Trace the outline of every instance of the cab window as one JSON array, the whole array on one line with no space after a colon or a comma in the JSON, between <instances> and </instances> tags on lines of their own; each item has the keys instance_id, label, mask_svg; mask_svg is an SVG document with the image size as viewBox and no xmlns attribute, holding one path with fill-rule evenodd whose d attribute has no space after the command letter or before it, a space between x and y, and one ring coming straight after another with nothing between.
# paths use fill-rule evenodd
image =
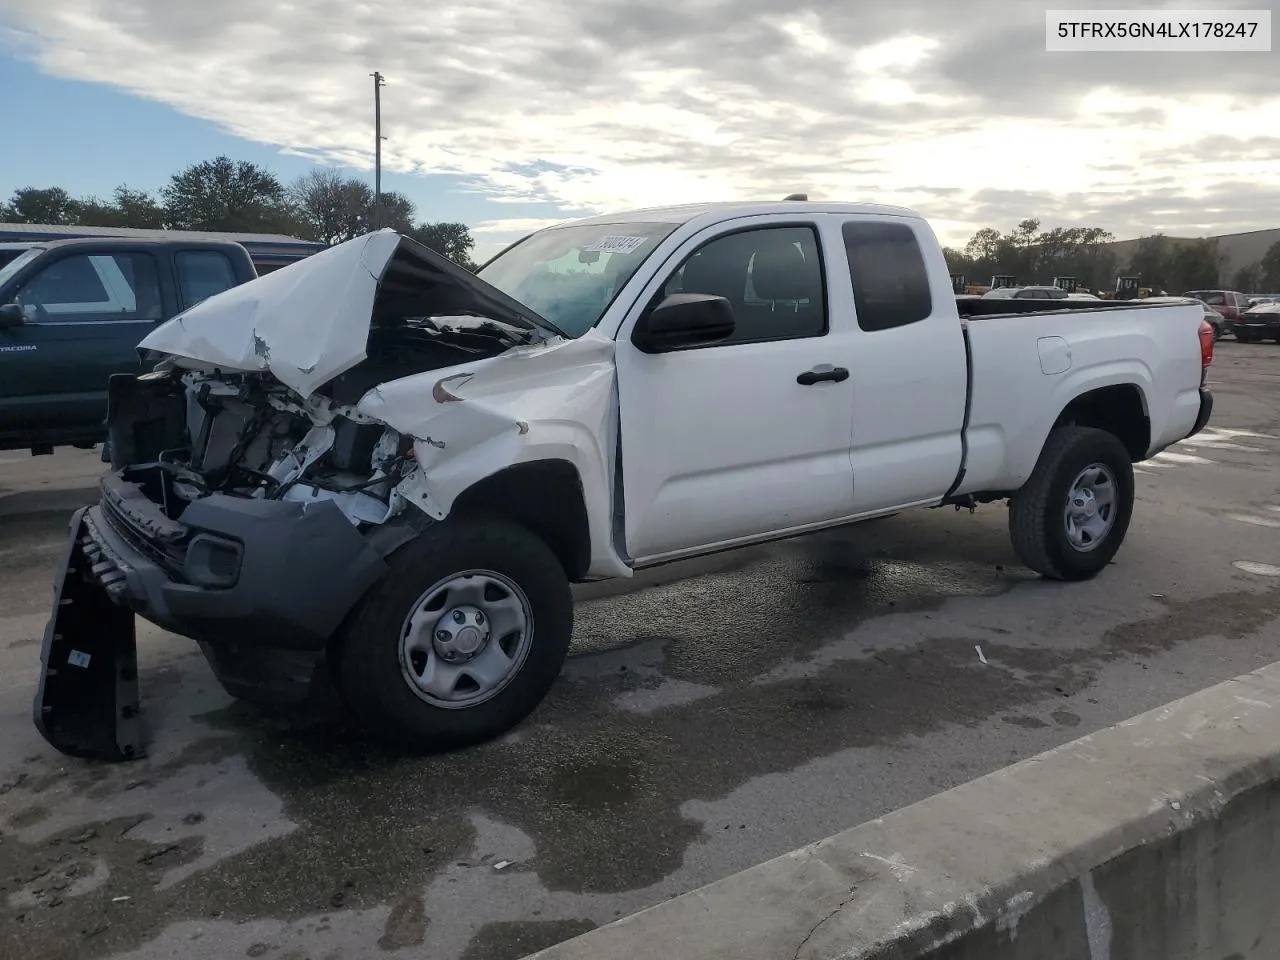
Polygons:
<instances>
[{"instance_id":1,"label":"cab window","mask_svg":"<svg viewBox=\"0 0 1280 960\"><path fill-rule=\"evenodd\" d=\"M27 323L65 322L97 322L111 320L158 320L162 318L162 302L156 265L150 253L123 253L77 254L55 260L19 287L14 299L21 307Z\"/></svg>"}]
</instances>

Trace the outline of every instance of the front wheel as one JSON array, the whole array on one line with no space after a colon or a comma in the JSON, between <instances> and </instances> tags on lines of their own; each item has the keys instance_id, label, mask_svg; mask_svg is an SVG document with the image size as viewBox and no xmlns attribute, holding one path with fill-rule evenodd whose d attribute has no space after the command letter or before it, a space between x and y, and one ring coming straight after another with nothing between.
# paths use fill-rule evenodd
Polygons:
<instances>
[{"instance_id":1,"label":"front wheel","mask_svg":"<svg viewBox=\"0 0 1280 960\"><path fill-rule=\"evenodd\" d=\"M1024 564L1049 579L1082 580L1093 577L1110 562L1123 542L1132 514L1134 487L1132 466L1127 449L1113 434L1095 428L1068 426L1051 431L1031 476L1010 502L1009 523L1013 546Z\"/></svg>"},{"instance_id":2,"label":"front wheel","mask_svg":"<svg viewBox=\"0 0 1280 960\"><path fill-rule=\"evenodd\" d=\"M449 519L431 526L391 556L389 572L357 606L338 637L337 683L353 713L375 733L413 749L447 749L491 740L518 724L540 703L556 679L566 657L572 632L573 609L569 583L558 558L539 538L522 526L499 518Z\"/></svg>"}]
</instances>

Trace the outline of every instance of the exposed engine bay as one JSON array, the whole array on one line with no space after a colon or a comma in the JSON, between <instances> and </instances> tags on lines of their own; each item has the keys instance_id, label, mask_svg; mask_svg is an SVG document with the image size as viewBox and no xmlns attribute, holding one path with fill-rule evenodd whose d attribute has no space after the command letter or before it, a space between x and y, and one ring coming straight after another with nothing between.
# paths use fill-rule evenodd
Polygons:
<instances>
[{"instance_id":1,"label":"exposed engine bay","mask_svg":"<svg viewBox=\"0 0 1280 960\"><path fill-rule=\"evenodd\" d=\"M113 466L127 482L136 483L170 520L179 520L187 505L211 494L300 502L331 500L354 525L381 524L401 511L417 470L412 439L357 411L354 405L374 386L415 374L499 354L529 341L526 331L477 317L408 318L388 303L388 317L374 319L365 359L304 400L268 373L228 373L182 369L170 363L139 377L113 378L109 416Z\"/></svg>"}]
</instances>

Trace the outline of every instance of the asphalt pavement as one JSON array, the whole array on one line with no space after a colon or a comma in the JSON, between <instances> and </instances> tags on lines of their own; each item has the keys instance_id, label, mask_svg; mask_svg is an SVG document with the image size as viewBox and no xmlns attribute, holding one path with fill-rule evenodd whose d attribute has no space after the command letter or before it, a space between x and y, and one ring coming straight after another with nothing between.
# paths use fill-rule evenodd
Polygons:
<instances>
[{"instance_id":1,"label":"asphalt pavement","mask_svg":"<svg viewBox=\"0 0 1280 960\"><path fill-rule=\"evenodd\" d=\"M74 450L43 458L0 453L0 957L55 958L271 957L277 960L341 960L379 955L455 960L509 960L1235 675L1280 659L1280 347L1223 341L1212 374L1218 404L1210 429L1139 467L1138 504L1126 544L1110 569L1088 584L1044 583L1018 564L1008 543L1004 506L917 511L852 528L654 571L632 582L580 588L574 656L548 701L515 733L479 748L424 759L391 755L347 731L237 704L220 690L194 644L143 624L138 645L152 754L136 763L111 766L69 760L49 748L31 726L30 709L53 572L72 506L89 498L98 455Z\"/></svg>"}]
</instances>

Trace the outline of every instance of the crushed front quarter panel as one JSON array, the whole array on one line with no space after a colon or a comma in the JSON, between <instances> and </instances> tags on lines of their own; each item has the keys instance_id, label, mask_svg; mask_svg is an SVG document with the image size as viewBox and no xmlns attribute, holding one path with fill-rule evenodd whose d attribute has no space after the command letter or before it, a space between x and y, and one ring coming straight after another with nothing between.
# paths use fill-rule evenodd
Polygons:
<instances>
[{"instance_id":1,"label":"crushed front quarter panel","mask_svg":"<svg viewBox=\"0 0 1280 960\"><path fill-rule=\"evenodd\" d=\"M508 467L529 462L564 459L578 470L586 506L592 551L591 576L629 577L633 571L615 551L612 539L612 498L616 436L614 342L593 330L582 337L514 349L482 361L395 380L375 387L357 403L357 410L412 438L419 469L402 484L400 494L437 520L448 514L455 499L471 485Z\"/></svg>"}]
</instances>

